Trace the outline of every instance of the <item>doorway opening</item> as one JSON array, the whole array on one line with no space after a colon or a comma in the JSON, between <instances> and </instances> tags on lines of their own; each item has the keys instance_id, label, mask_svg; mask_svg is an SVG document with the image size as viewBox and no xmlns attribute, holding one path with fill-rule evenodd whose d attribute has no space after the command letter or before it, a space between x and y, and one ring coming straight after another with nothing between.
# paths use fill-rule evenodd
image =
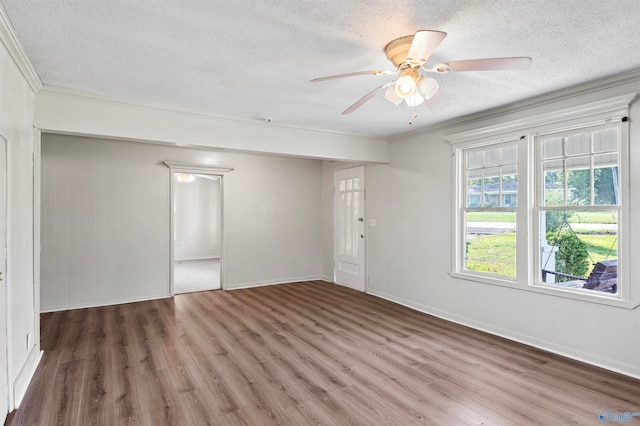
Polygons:
<instances>
[{"instance_id":1,"label":"doorway opening","mask_svg":"<svg viewBox=\"0 0 640 426\"><path fill-rule=\"evenodd\" d=\"M199 173L172 172L175 181L173 199L173 241L174 249L173 263L174 294L220 289L221 227L221 176Z\"/></svg>"},{"instance_id":2,"label":"doorway opening","mask_svg":"<svg viewBox=\"0 0 640 426\"><path fill-rule=\"evenodd\" d=\"M225 289L224 280L224 177L234 169L204 165L168 162L163 163L170 168L170 262L170 296L181 293L221 289Z\"/></svg>"}]
</instances>

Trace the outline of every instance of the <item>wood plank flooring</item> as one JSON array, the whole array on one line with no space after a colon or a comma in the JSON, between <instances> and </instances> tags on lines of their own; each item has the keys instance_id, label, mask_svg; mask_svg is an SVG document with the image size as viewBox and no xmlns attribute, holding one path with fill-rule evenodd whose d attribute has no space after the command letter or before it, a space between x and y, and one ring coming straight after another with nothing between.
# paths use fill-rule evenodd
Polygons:
<instances>
[{"instance_id":1,"label":"wood plank flooring","mask_svg":"<svg viewBox=\"0 0 640 426\"><path fill-rule=\"evenodd\" d=\"M226 292L218 291L186 294L170 299L44 314L41 322L43 359L20 408L9 417L7 425L352 425L459 425L598 424L601 410L614 413L640 411L640 381L580 363L425 315L381 299L323 282L305 282Z\"/></svg>"}]
</instances>

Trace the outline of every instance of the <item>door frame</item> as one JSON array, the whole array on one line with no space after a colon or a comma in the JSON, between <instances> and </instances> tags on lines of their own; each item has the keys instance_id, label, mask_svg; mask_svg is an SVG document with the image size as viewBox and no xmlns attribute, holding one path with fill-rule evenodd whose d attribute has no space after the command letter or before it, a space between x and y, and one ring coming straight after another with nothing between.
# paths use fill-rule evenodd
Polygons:
<instances>
[{"instance_id":1,"label":"door frame","mask_svg":"<svg viewBox=\"0 0 640 426\"><path fill-rule=\"evenodd\" d=\"M174 272L174 242L173 237L175 232L174 215L173 209L175 193L175 184L174 173L202 174L218 176L220 179L220 289L225 291L226 287L224 277L225 252L224 235L224 206L225 192L224 188L226 175L234 169L228 168L198 164L181 163L166 161L164 163L169 169L169 200L170 222L169 230L170 252L170 286L169 291L171 298L175 295Z\"/></svg>"},{"instance_id":2,"label":"door frame","mask_svg":"<svg viewBox=\"0 0 640 426\"><path fill-rule=\"evenodd\" d=\"M7 245L8 215L8 141L1 132L0 135L0 149L3 153L1 160L3 164L0 167L2 174L0 181L4 187L2 191L4 195L3 211L4 221L0 222L0 232L4 234L4 239L5 249L4 256L0 256L0 260L3 264L1 270L3 273L1 287L2 294L0 298L0 333L5 346L1 348L4 365L0 364L3 379L0 382L1 391L0 396L3 400L2 405L6 407L6 411L0 413L0 418L3 423L8 413L12 410L11 389L9 375L9 354L8 327L9 323L7 297L7 257L8 253L6 249Z\"/></svg>"},{"instance_id":3,"label":"door frame","mask_svg":"<svg viewBox=\"0 0 640 426\"><path fill-rule=\"evenodd\" d=\"M337 259L338 255L337 250L337 246L336 233L337 229L336 216L336 197L337 193L336 182L336 174L349 169L362 168L363 183L363 187L362 191L363 195L362 199L364 212L363 216L364 220L363 227L364 241L362 245L363 254L362 259L362 263L363 285L362 292L366 293L368 289L367 249L367 241L368 237L366 216L367 218L366 193L366 168L364 164L358 163L354 164L350 164L345 167L337 167L333 169L332 178L333 193L332 194L333 199L332 201L333 209L332 213L333 221L333 278L333 282L338 284L336 279ZM339 284L359 291L361 290L345 284Z\"/></svg>"}]
</instances>

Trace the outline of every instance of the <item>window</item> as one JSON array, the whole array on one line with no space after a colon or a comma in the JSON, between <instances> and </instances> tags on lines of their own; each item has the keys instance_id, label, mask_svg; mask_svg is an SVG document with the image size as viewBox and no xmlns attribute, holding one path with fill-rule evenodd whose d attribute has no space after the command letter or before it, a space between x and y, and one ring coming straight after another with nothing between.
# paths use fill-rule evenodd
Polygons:
<instances>
[{"instance_id":1,"label":"window","mask_svg":"<svg viewBox=\"0 0 640 426\"><path fill-rule=\"evenodd\" d=\"M635 306L631 300L631 288L634 284L628 280L628 241L625 231L628 221L628 154L629 132L626 116L635 93L521 120L448 136L448 140L452 143L456 167L456 187L454 233L455 237L451 275L459 278L625 307Z\"/></svg>"},{"instance_id":2,"label":"window","mask_svg":"<svg viewBox=\"0 0 640 426\"><path fill-rule=\"evenodd\" d=\"M515 278L516 240L516 221L515 208L517 204L518 181L517 168L517 145L504 143L464 151L464 161L465 187L467 204L464 209L465 234L465 251L463 261L464 270L498 275L504 277Z\"/></svg>"},{"instance_id":3,"label":"window","mask_svg":"<svg viewBox=\"0 0 640 426\"><path fill-rule=\"evenodd\" d=\"M543 283L602 292L617 293L617 273L619 244L618 231L620 212L620 130L618 124L608 124L588 129L558 133L542 136L536 141L539 159L538 196L540 264L538 280Z\"/></svg>"}]
</instances>

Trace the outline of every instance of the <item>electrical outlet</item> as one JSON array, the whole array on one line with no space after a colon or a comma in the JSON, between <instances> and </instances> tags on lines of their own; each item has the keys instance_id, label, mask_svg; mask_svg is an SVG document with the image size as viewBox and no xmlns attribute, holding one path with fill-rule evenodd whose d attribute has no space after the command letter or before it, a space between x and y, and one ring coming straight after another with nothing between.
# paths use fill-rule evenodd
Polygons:
<instances>
[{"instance_id":1,"label":"electrical outlet","mask_svg":"<svg viewBox=\"0 0 640 426\"><path fill-rule=\"evenodd\" d=\"M28 333L26 337L27 351L29 351L32 347L33 346L32 339L32 334L30 333Z\"/></svg>"}]
</instances>

